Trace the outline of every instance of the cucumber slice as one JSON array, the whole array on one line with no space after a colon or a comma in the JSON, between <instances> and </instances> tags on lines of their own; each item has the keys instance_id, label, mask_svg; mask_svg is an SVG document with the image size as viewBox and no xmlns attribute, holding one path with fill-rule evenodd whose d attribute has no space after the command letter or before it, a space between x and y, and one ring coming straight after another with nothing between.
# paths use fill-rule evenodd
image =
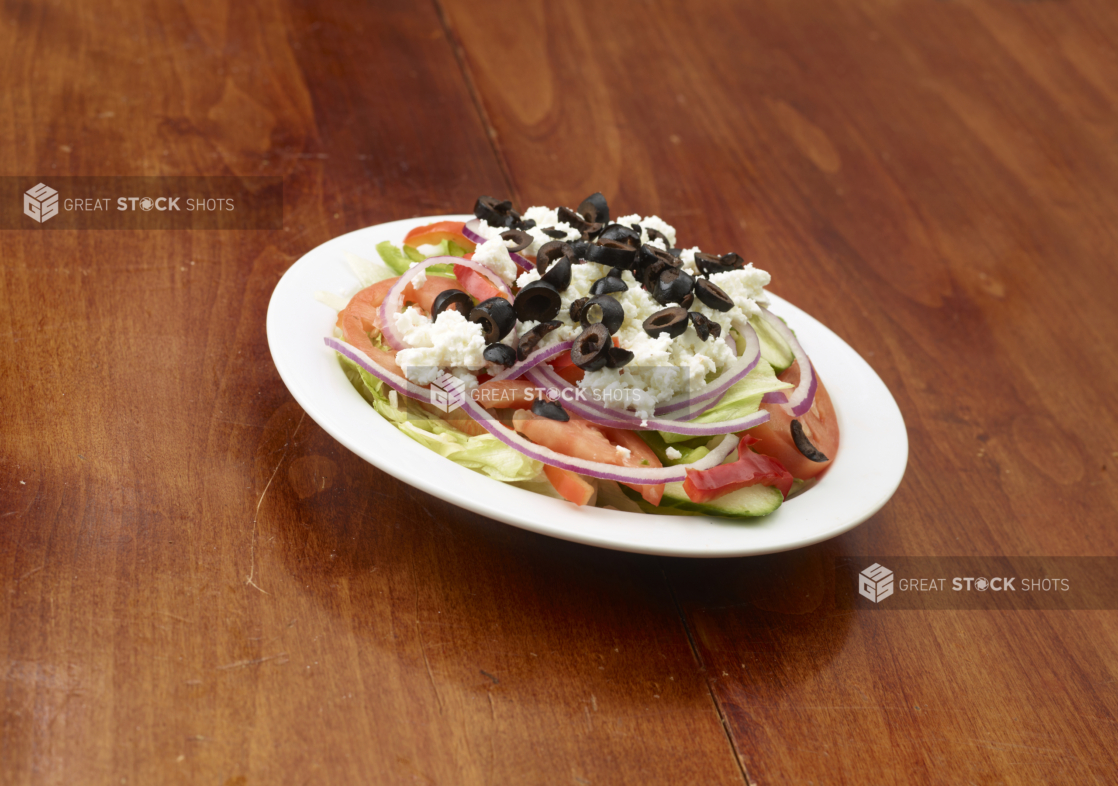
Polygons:
<instances>
[{"instance_id":1,"label":"cucumber slice","mask_svg":"<svg viewBox=\"0 0 1118 786\"><path fill-rule=\"evenodd\" d=\"M660 507L655 507L647 503L634 491L626 487L621 487L628 497L635 500L644 512L671 515L704 515L737 518L749 518L767 515L778 509L784 500L780 490L773 487L759 485L746 487L706 503L693 503L684 492L682 482L666 484Z\"/></svg>"},{"instance_id":2,"label":"cucumber slice","mask_svg":"<svg viewBox=\"0 0 1118 786\"><path fill-rule=\"evenodd\" d=\"M790 367L795 359L791 349L785 341L767 321L759 317L754 317L749 320L759 339L761 355L773 368L774 372L778 374Z\"/></svg>"}]
</instances>

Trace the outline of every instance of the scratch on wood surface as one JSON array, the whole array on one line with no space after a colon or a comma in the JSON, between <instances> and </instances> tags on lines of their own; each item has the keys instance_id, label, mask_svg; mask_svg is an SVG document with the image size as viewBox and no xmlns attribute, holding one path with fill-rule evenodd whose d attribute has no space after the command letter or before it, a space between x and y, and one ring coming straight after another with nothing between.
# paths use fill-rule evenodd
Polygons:
<instances>
[{"instance_id":1,"label":"scratch on wood surface","mask_svg":"<svg viewBox=\"0 0 1118 786\"><path fill-rule=\"evenodd\" d=\"M494 782L493 774L495 770L495 763L496 757L495 748L496 730L497 724L495 714L495 706L491 687L486 691L491 713L491 720L493 724L493 729L489 736L490 745L488 767L488 775L487 782Z\"/></svg>"},{"instance_id":2,"label":"scratch on wood surface","mask_svg":"<svg viewBox=\"0 0 1118 786\"><path fill-rule=\"evenodd\" d=\"M288 657L286 652L282 652L275 655L252 659L238 661L216 667L216 670L228 670L262 664L262 663L280 658Z\"/></svg>"},{"instance_id":3,"label":"scratch on wood surface","mask_svg":"<svg viewBox=\"0 0 1118 786\"><path fill-rule=\"evenodd\" d=\"M443 714L444 710L442 700L433 677L423 638L419 616L419 589L418 580L416 577L415 582L415 621L419 645L431 687L435 695L436 701L440 714ZM413 568L413 578L415 575Z\"/></svg>"},{"instance_id":4,"label":"scratch on wood surface","mask_svg":"<svg viewBox=\"0 0 1118 786\"><path fill-rule=\"evenodd\" d=\"M303 412L293 432L286 442L282 454L259 499L255 510L250 541L250 572L246 579L246 584L252 586L265 594L269 594L254 581L255 565L255 550L257 535L257 527L260 509L264 498L287 454L290 446L302 423L307 413Z\"/></svg>"},{"instance_id":5,"label":"scratch on wood surface","mask_svg":"<svg viewBox=\"0 0 1118 786\"><path fill-rule=\"evenodd\" d=\"M168 617L185 623L189 623L189 620L165 611L157 610L155 613L163 615Z\"/></svg>"},{"instance_id":6,"label":"scratch on wood surface","mask_svg":"<svg viewBox=\"0 0 1118 786\"><path fill-rule=\"evenodd\" d=\"M18 583L24 579L44 569L47 566L42 565L27 572L23 574L16 579L16 583Z\"/></svg>"}]
</instances>

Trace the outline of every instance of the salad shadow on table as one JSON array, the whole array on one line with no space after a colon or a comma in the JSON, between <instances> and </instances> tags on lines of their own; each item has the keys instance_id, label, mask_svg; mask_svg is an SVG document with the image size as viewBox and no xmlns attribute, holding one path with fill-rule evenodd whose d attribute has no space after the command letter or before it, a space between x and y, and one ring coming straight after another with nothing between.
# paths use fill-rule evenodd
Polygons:
<instances>
[{"instance_id":1,"label":"salad shadow on table","mask_svg":"<svg viewBox=\"0 0 1118 786\"><path fill-rule=\"evenodd\" d=\"M256 557L273 576L282 569L322 613L343 617L361 646L380 652L379 658L413 660L420 649L437 681L449 680L468 691L492 689L494 678L506 685L551 684L555 679L611 676L615 683L595 688L620 700L636 700L637 693L624 687L649 668L644 652L662 649L684 682L701 679L726 658L744 663L737 653L748 652L755 662L734 675L744 685L776 669L805 678L822 667L840 650L850 630L851 616L834 611L834 557L845 555L841 539L778 555L712 560L665 558L595 548L523 531L463 510L395 480L343 448L316 425L307 422L272 489L269 515L261 520L258 542L272 544ZM587 658L600 660L603 671L587 665Z\"/></svg>"}]
</instances>

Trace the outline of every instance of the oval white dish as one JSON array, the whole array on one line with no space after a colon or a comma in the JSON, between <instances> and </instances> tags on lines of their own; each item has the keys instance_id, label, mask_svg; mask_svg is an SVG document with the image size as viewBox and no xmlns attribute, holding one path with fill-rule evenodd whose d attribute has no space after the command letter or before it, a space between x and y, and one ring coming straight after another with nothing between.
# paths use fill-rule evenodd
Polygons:
<instances>
[{"instance_id":1,"label":"oval white dish","mask_svg":"<svg viewBox=\"0 0 1118 786\"><path fill-rule=\"evenodd\" d=\"M471 216L431 216L380 224L337 237L308 252L284 274L273 293L267 315L268 344L281 378L304 411L344 446L388 474L455 505L508 524L566 540L630 552L689 557L727 557L771 553L802 547L836 536L860 524L882 508L898 487L907 464L908 442L903 418L892 396L878 375L848 344L808 314L771 293L772 311L785 319L797 335L830 393L840 425L840 448L830 468L816 485L790 500L769 516L744 521L711 517L645 515L573 505L498 482L434 454L396 429L369 406L350 384L323 338L332 334L336 312L313 297L320 290L346 297L359 286L343 255L347 251L367 259L379 259L374 246L384 240L400 241L411 228L440 220L468 220Z\"/></svg>"}]
</instances>

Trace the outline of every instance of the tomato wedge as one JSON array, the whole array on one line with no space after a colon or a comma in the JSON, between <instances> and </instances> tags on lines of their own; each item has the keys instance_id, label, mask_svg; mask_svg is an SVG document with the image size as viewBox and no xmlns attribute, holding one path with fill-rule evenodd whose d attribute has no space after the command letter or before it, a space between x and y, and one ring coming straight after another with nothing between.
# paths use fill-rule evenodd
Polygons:
<instances>
[{"instance_id":1,"label":"tomato wedge","mask_svg":"<svg viewBox=\"0 0 1118 786\"><path fill-rule=\"evenodd\" d=\"M544 465L545 474L556 490L561 496L579 506L584 506L592 499L596 489L593 483L577 473L548 465Z\"/></svg>"},{"instance_id":2,"label":"tomato wedge","mask_svg":"<svg viewBox=\"0 0 1118 786\"><path fill-rule=\"evenodd\" d=\"M372 332L379 334L378 310L388 292L398 279L392 278L377 283L360 291L351 298L350 303L339 313L337 324L347 342L364 353L387 370L402 377L404 373L395 360L395 352L382 349L374 345L368 334Z\"/></svg>"},{"instance_id":3,"label":"tomato wedge","mask_svg":"<svg viewBox=\"0 0 1118 786\"><path fill-rule=\"evenodd\" d=\"M473 399L487 409L529 409L534 401L534 392L536 388L532 382L523 379L488 381L479 385Z\"/></svg>"},{"instance_id":4,"label":"tomato wedge","mask_svg":"<svg viewBox=\"0 0 1118 786\"><path fill-rule=\"evenodd\" d=\"M777 460L769 456L754 453L748 446L758 441L746 433L738 444L739 458L734 462L713 467L706 470L687 469L687 476L682 487L692 502L701 503L716 499L744 487L760 484L777 487L786 498L795 479Z\"/></svg>"},{"instance_id":5,"label":"tomato wedge","mask_svg":"<svg viewBox=\"0 0 1118 786\"><path fill-rule=\"evenodd\" d=\"M623 461L624 466L644 468L654 468L663 466L658 457L649 445L634 432L629 430L598 426L604 435L613 443L629 450L631 455ZM646 501L655 506L659 506L664 490L664 484L646 485L626 484L638 491Z\"/></svg>"},{"instance_id":6,"label":"tomato wedge","mask_svg":"<svg viewBox=\"0 0 1118 786\"><path fill-rule=\"evenodd\" d=\"M751 429L747 432L759 440L754 447L756 452L773 457L796 478L807 479L820 475L832 462L815 462L805 457L796 446L791 431L792 417L781 404L761 404L770 414L770 419L765 423ZM828 393L821 380L817 380L817 390L813 404L809 411L798 418L805 435L817 449L830 459L834 459L839 446L839 433L836 415ZM781 380L796 386L799 381L798 361L778 376Z\"/></svg>"},{"instance_id":7,"label":"tomato wedge","mask_svg":"<svg viewBox=\"0 0 1118 786\"><path fill-rule=\"evenodd\" d=\"M463 235L464 222L448 221L441 221L411 230L404 239L404 244L416 248L421 245L436 245L445 240L449 240L467 251L475 250L475 244Z\"/></svg>"},{"instance_id":8,"label":"tomato wedge","mask_svg":"<svg viewBox=\"0 0 1118 786\"><path fill-rule=\"evenodd\" d=\"M606 435L606 429L597 426L571 413L569 422L561 422L538 416L528 410L516 410L513 417L513 425L516 430L536 443L562 454L586 460L632 468L656 468L662 466L658 458L647 446L639 447L630 440L635 439L643 443L635 434L618 430L608 429L616 435L624 433L624 444L614 442ZM663 493L663 485L626 484L638 491L652 504L658 505ZM625 457L617 451L618 444L630 450L630 455Z\"/></svg>"},{"instance_id":9,"label":"tomato wedge","mask_svg":"<svg viewBox=\"0 0 1118 786\"><path fill-rule=\"evenodd\" d=\"M459 287L476 299L479 303L494 297L504 297L508 300L508 296L499 291L488 278L472 269L462 265L454 265L454 271Z\"/></svg>"},{"instance_id":10,"label":"tomato wedge","mask_svg":"<svg viewBox=\"0 0 1118 786\"><path fill-rule=\"evenodd\" d=\"M447 290L460 290L459 286L454 280L441 276L429 275L419 288L411 287L412 296L405 295L405 301L414 302L428 314L432 314L434 302L438 295Z\"/></svg>"},{"instance_id":11,"label":"tomato wedge","mask_svg":"<svg viewBox=\"0 0 1118 786\"><path fill-rule=\"evenodd\" d=\"M584 370L572 364L556 370L557 374L571 384L576 384L584 378L585 374Z\"/></svg>"}]
</instances>

